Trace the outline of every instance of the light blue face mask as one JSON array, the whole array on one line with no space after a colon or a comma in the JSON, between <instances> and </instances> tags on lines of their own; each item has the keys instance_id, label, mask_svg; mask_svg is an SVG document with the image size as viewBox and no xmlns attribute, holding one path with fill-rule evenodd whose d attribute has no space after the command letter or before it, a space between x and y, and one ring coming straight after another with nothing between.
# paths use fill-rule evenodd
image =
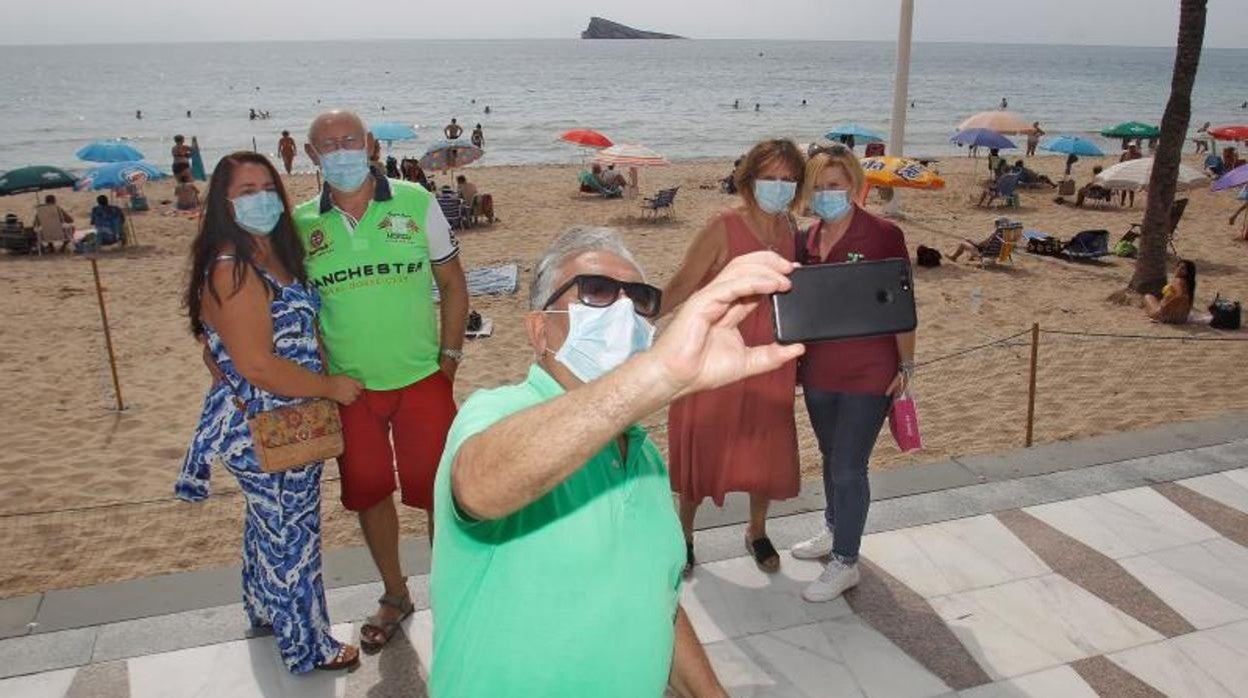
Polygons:
<instances>
[{"instance_id":1,"label":"light blue face mask","mask_svg":"<svg viewBox=\"0 0 1248 698\"><path fill-rule=\"evenodd\" d=\"M754 196L760 208L768 214L778 214L787 210L795 197L796 193L796 182L776 180L756 180L754 184Z\"/></svg>"},{"instance_id":2,"label":"light blue face mask","mask_svg":"<svg viewBox=\"0 0 1248 698\"><path fill-rule=\"evenodd\" d=\"M354 192L361 188L369 175L369 163L366 149L349 149L342 148L329 153L320 155L320 166L326 182L334 189L343 192Z\"/></svg>"},{"instance_id":3,"label":"light blue face mask","mask_svg":"<svg viewBox=\"0 0 1248 698\"><path fill-rule=\"evenodd\" d=\"M655 330L654 326L636 313L633 301L623 296L608 307L598 308L578 303L570 304L567 311L546 311L551 312L567 312L569 316L569 333L563 344L555 354L555 359L565 366L580 380L587 383L600 377L621 365L629 358L650 348Z\"/></svg>"},{"instance_id":4,"label":"light blue face mask","mask_svg":"<svg viewBox=\"0 0 1248 698\"><path fill-rule=\"evenodd\" d=\"M843 219L852 209L847 192L843 190L821 190L815 192L811 199L810 208L818 217L825 221L837 221Z\"/></svg>"},{"instance_id":5,"label":"light blue face mask","mask_svg":"<svg viewBox=\"0 0 1248 698\"><path fill-rule=\"evenodd\" d=\"M285 209L284 203L275 191L262 191L245 195L230 200L232 205L235 220L238 225L252 234L264 236L271 234L276 227Z\"/></svg>"}]
</instances>

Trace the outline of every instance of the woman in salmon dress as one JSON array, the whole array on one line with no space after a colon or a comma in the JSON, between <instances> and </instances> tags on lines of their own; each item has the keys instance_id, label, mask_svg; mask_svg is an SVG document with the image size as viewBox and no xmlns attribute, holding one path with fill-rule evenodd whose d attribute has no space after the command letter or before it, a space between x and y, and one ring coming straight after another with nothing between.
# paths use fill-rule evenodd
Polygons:
<instances>
[{"instance_id":1,"label":"woman in salmon dress","mask_svg":"<svg viewBox=\"0 0 1248 698\"><path fill-rule=\"evenodd\" d=\"M694 564L692 533L696 509L707 496L721 507L726 492L739 491L750 494L750 514L744 545L762 570L777 571L781 559L766 534L766 517L771 500L793 498L799 493L800 481L794 410L797 362L791 362L780 369L716 389L682 398L671 405L669 412L670 477L673 490L679 494L681 520L687 547L686 574ZM692 242L684 262L663 291L663 313L671 312L693 293L711 280L733 257L768 249L792 261L795 257L794 225L791 212L804 176L804 158L796 146L789 140L771 140L758 143L739 165L733 176L743 204L715 216ZM763 302L738 326L748 346L766 345L776 341L768 303Z\"/></svg>"}]
</instances>

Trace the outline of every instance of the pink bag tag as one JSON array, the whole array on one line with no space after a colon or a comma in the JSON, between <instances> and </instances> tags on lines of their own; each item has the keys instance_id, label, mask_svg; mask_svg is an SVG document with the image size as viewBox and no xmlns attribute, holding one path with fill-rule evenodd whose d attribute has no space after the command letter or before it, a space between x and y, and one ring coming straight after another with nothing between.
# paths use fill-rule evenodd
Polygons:
<instances>
[{"instance_id":1,"label":"pink bag tag","mask_svg":"<svg viewBox=\"0 0 1248 698\"><path fill-rule=\"evenodd\" d=\"M916 406L912 395L908 389L893 400L889 415L889 422L890 430L900 450L904 453L919 450L921 446L921 441Z\"/></svg>"}]
</instances>

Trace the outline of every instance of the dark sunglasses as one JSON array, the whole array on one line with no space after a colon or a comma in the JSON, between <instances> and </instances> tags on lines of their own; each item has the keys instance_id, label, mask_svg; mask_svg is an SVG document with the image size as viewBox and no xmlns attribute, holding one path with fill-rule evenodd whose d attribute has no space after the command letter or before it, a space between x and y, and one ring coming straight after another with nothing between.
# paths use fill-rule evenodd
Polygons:
<instances>
[{"instance_id":1,"label":"dark sunglasses","mask_svg":"<svg viewBox=\"0 0 1248 698\"><path fill-rule=\"evenodd\" d=\"M845 145L840 143L835 143L827 146L816 146L809 151L808 157L813 157L820 154L843 155L851 152L849 148Z\"/></svg>"},{"instance_id":2,"label":"dark sunglasses","mask_svg":"<svg viewBox=\"0 0 1248 698\"><path fill-rule=\"evenodd\" d=\"M543 310L547 309L574 285L577 289L577 299L584 305L599 308L610 306L619 298L621 291L633 302L637 314L649 318L657 317L660 309L662 293L659 288L640 282L624 282L604 275L582 274L576 276L555 291L544 305Z\"/></svg>"}]
</instances>

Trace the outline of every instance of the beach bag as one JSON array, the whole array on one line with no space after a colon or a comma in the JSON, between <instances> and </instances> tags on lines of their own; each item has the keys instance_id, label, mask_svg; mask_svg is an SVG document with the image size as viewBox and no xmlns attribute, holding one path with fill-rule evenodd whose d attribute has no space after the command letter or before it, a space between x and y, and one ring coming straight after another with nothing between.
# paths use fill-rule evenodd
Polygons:
<instances>
[{"instance_id":1,"label":"beach bag","mask_svg":"<svg viewBox=\"0 0 1248 698\"><path fill-rule=\"evenodd\" d=\"M941 266L941 254L938 250L923 245L919 245L916 251L916 264L921 267L933 268Z\"/></svg>"},{"instance_id":2,"label":"beach bag","mask_svg":"<svg viewBox=\"0 0 1248 698\"><path fill-rule=\"evenodd\" d=\"M274 473L295 469L314 462L339 457L344 451L341 420L337 404L328 399L313 399L304 402L258 413L245 418L252 439L254 451L262 472ZM232 383L225 378L218 365L218 373L222 373L221 379L234 395L235 406L246 416L246 405Z\"/></svg>"},{"instance_id":3,"label":"beach bag","mask_svg":"<svg viewBox=\"0 0 1248 698\"><path fill-rule=\"evenodd\" d=\"M1138 250L1133 242L1124 239L1115 244L1112 253L1116 256L1126 258L1137 258Z\"/></svg>"},{"instance_id":4,"label":"beach bag","mask_svg":"<svg viewBox=\"0 0 1248 698\"><path fill-rule=\"evenodd\" d=\"M1211 315L1210 327L1217 329L1234 330L1240 330L1242 321L1242 310L1240 302L1221 299L1219 294L1208 308Z\"/></svg>"},{"instance_id":5,"label":"beach bag","mask_svg":"<svg viewBox=\"0 0 1248 698\"><path fill-rule=\"evenodd\" d=\"M892 401L888 420L891 433L900 451L904 453L921 449L921 441L916 406L911 394L908 390Z\"/></svg>"}]
</instances>

